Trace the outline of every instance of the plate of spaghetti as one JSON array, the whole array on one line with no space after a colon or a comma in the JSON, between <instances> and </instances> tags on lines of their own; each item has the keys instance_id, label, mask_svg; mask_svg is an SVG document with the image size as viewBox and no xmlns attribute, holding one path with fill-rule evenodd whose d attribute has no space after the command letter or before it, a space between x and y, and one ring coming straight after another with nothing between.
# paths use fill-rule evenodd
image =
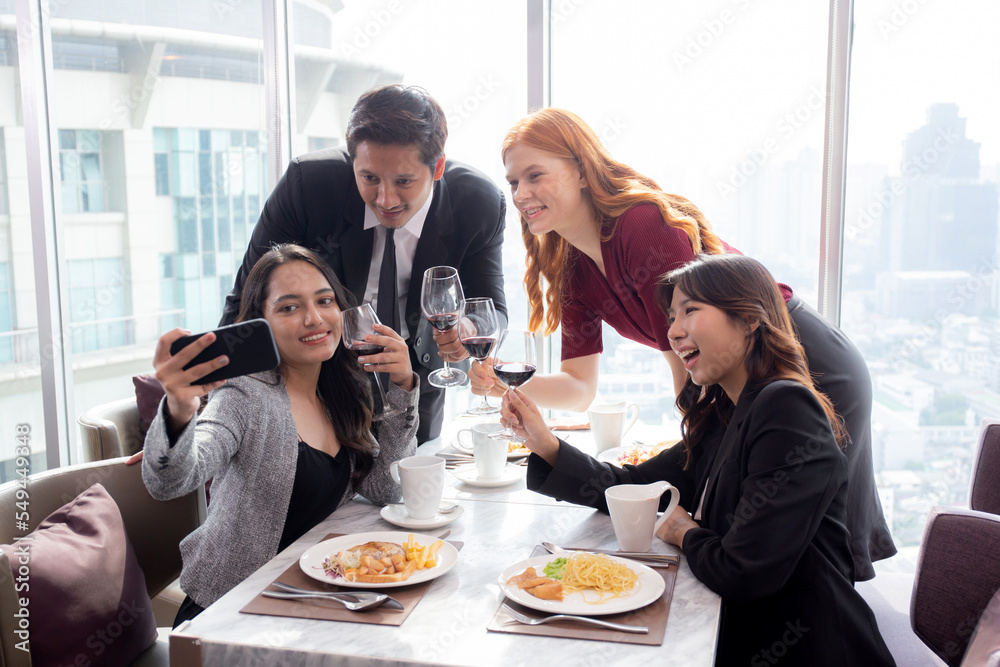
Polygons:
<instances>
[{"instance_id":1,"label":"plate of spaghetti","mask_svg":"<svg viewBox=\"0 0 1000 667\"><path fill-rule=\"evenodd\" d=\"M521 605L544 612L593 616L622 613L641 608L657 600L665 590L664 579L646 565L613 556L580 552L565 556L546 555L530 558L507 567L499 576L499 585L507 597Z\"/></svg>"}]
</instances>

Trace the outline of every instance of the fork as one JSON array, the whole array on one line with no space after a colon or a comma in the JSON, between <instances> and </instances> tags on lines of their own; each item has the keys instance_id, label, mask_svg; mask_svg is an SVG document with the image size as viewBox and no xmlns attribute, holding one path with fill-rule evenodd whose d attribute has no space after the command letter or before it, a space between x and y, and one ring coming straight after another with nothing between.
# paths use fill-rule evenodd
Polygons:
<instances>
[{"instance_id":1,"label":"fork","mask_svg":"<svg viewBox=\"0 0 1000 667\"><path fill-rule=\"evenodd\" d=\"M650 628L644 626L634 626L614 623L594 618L581 616L558 614L540 618L532 618L514 609L505 602L501 605L501 609L517 622L527 625L538 625L560 620L569 621L577 621L624 632L647 634Z\"/></svg>"}]
</instances>

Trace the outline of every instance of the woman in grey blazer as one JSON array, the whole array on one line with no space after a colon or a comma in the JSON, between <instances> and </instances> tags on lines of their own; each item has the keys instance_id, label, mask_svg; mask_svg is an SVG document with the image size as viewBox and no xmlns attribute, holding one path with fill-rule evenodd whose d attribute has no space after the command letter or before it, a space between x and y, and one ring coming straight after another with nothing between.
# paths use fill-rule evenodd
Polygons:
<instances>
[{"instance_id":1,"label":"woman in grey blazer","mask_svg":"<svg viewBox=\"0 0 1000 667\"><path fill-rule=\"evenodd\" d=\"M392 462L415 453L419 381L412 370L406 344L397 333L380 324L367 339L385 350L364 359L367 368L389 374L388 402L405 410L378 423L373 434L371 386L354 355L341 345L341 309L353 306L353 297L343 288L328 265L314 253L296 245L280 245L263 255L247 278L237 322L262 317L271 325L281 358L279 369L206 385L190 384L228 361L224 356L184 371L183 367L214 340L214 334L206 334L171 357L170 344L186 332L174 330L160 338L153 362L166 394L146 437L142 477L152 496L163 500L184 495L213 478L211 501L206 522L181 543L183 562L181 586L187 595L174 625L196 615L359 492L377 505L398 501L402 493L387 471ZM201 396L211 392L211 400L196 419Z\"/></svg>"},{"instance_id":2,"label":"woman in grey blazer","mask_svg":"<svg viewBox=\"0 0 1000 667\"><path fill-rule=\"evenodd\" d=\"M517 433L529 436L528 487L555 497L605 508L602 490L617 483L646 482L655 469L681 488L684 506L678 506L656 534L682 549L694 575L723 599L716 665L782 664L819 666L864 665L874 667L893 664L870 609L853 587L854 569L846 525L847 461L839 446L846 434L828 398L816 390L778 285L758 261L739 255L703 255L667 275L657 294L667 313L671 349L682 361L695 391L683 391L677 402L684 412L682 444L637 467L601 464L554 438L532 403L520 392L504 399L502 418L518 422Z\"/></svg>"}]
</instances>

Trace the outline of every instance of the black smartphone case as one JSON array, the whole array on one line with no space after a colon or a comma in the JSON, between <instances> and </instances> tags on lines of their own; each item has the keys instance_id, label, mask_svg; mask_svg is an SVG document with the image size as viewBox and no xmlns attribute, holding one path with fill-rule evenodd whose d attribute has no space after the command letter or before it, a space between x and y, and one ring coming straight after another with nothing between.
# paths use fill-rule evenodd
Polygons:
<instances>
[{"instance_id":1,"label":"black smartphone case","mask_svg":"<svg viewBox=\"0 0 1000 667\"><path fill-rule=\"evenodd\" d=\"M275 368L280 362L280 357L269 325L265 319L256 319L227 326L214 330L217 339L185 366L185 370L191 367L211 360L222 355L228 356L230 363L193 382L192 384L205 384ZM201 333L180 338L171 345L170 352L174 356L182 349L205 334Z\"/></svg>"}]
</instances>

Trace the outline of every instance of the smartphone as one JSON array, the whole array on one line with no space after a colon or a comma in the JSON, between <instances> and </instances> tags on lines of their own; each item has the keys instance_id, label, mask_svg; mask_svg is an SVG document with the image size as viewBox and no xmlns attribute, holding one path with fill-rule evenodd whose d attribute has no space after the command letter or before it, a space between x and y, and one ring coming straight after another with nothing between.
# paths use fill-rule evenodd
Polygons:
<instances>
[{"instance_id":1,"label":"smartphone","mask_svg":"<svg viewBox=\"0 0 1000 667\"><path fill-rule=\"evenodd\" d=\"M275 368L280 364L280 358L270 326L265 319L254 319L213 330L217 339L185 366L184 370L224 355L230 359L228 364L196 380L191 384L205 384ZM171 356L208 332L183 337L173 342L170 349Z\"/></svg>"}]
</instances>

